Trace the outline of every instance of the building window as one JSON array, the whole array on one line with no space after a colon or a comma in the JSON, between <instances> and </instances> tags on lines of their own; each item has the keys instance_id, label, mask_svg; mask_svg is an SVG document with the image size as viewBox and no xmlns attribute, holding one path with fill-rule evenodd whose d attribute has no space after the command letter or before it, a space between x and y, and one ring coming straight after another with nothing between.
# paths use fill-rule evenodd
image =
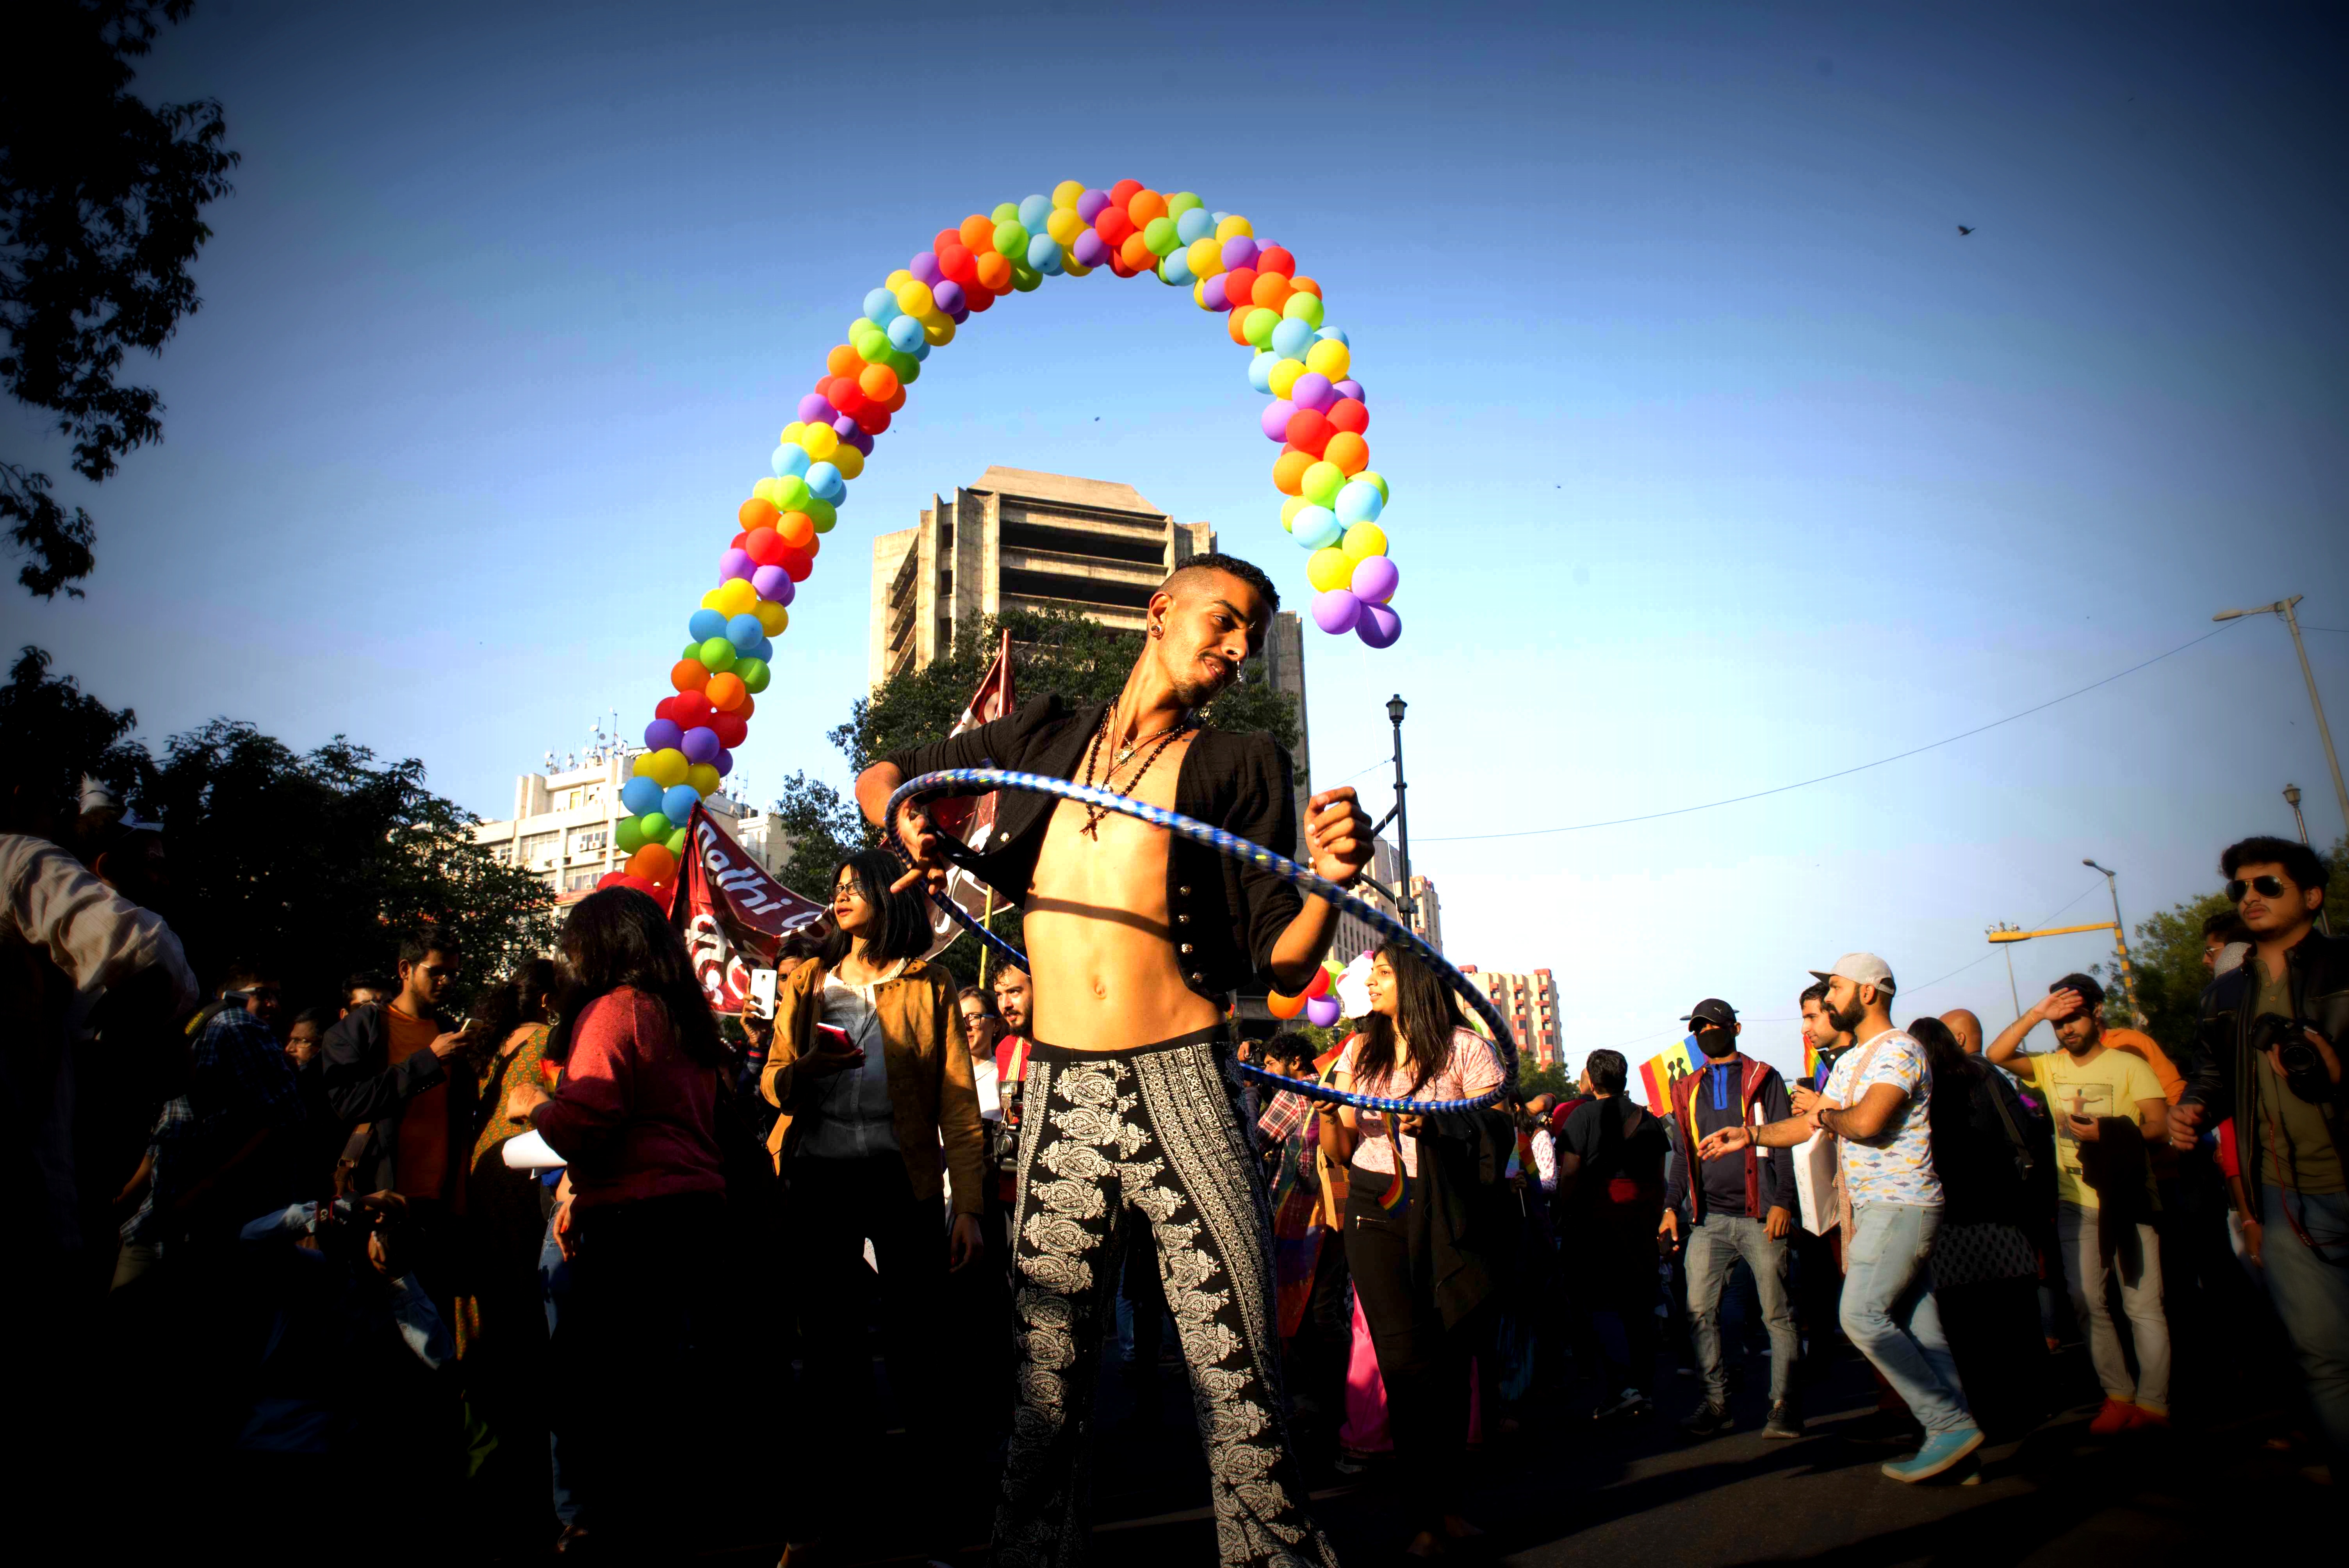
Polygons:
<instances>
[{"instance_id":1,"label":"building window","mask_svg":"<svg viewBox=\"0 0 2349 1568\"><path fill-rule=\"evenodd\" d=\"M530 835L520 841L518 855L523 863L534 863L543 857L555 853L560 834L552 831Z\"/></svg>"},{"instance_id":2,"label":"building window","mask_svg":"<svg viewBox=\"0 0 2349 1568\"><path fill-rule=\"evenodd\" d=\"M601 828L580 831L573 836L572 848L574 853L599 851L604 849L608 840L608 830Z\"/></svg>"},{"instance_id":3,"label":"building window","mask_svg":"<svg viewBox=\"0 0 2349 1568\"><path fill-rule=\"evenodd\" d=\"M589 867L572 870L563 879L563 891L570 893L593 890L597 881L605 873L602 867Z\"/></svg>"}]
</instances>

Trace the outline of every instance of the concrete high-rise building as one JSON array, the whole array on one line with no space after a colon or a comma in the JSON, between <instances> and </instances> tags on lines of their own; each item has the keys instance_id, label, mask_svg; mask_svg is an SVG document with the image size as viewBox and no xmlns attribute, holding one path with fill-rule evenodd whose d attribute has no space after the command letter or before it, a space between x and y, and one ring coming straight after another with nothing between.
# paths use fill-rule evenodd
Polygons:
<instances>
[{"instance_id":1,"label":"concrete high-rise building","mask_svg":"<svg viewBox=\"0 0 2349 1568\"><path fill-rule=\"evenodd\" d=\"M1482 989L1509 1024L1521 1055L1535 1066L1553 1066L1559 1061L1558 995L1552 971L1544 967L1529 973L1484 972L1473 965L1462 965L1463 973Z\"/></svg>"},{"instance_id":2,"label":"concrete high-rise building","mask_svg":"<svg viewBox=\"0 0 2349 1568\"><path fill-rule=\"evenodd\" d=\"M1414 873L1410 880L1410 894L1414 903L1411 925L1415 934L1440 954L1444 949L1439 896L1434 883L1423 875Z\"/></svg>"}]
</instances>

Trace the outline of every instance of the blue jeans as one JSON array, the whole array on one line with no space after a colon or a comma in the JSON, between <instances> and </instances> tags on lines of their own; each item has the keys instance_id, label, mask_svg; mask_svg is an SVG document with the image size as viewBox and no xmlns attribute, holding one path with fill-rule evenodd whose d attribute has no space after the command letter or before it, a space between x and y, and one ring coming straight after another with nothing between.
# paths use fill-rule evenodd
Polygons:
<instances>
[{"instance_id":1,"label":"blue jeans","mask_svg":"<svg viewBox=\"0 0 2349 1568\"><path fill-rule=\"evenodd\" d=\"M1692 1338L1708 1404L1726 1406L1727 1382L1720 1336L1722 1295L1735 1262L1742 1256L1752 1271L1771 1343L1770 1400L1775 1404L1788 1399L1799 1346L1787 1288L1790 1247L1786 1238L1770 1239L1764 1219L1708 1215L1689 1233L1685 1261Z\"/></svg>"},{"instance_id":2,"label":"blue jeans","mask_svg":"<svg viewBox=\"0 0 2349 1568\"><path fill-rule=\"evenodd\" d=\"M1890 1203L1856 1204L1839 1315L1844 1331L1904 1400L1929 1437L1973 1427L1933 1296L1929 1255L1943 1213L1940 1208Z\"/></svg>"},{"instance_id":3,"label":"blue jeans","mask_svg":"<svg viewBox=\"0 0 2349 1568\"><path fill-rule=\"evenodd\" d=\"M538 1263L549 1337L555 1333L563 1306L571 1294L570 1268L557 1243L550 1217ZM563 1441L559 1433L549 1433L553 1507L557 1519L566 1526L577 1522L580 1509L566 1481L563 1455Z\"/></svg>"},{"instance_id":4,"label":"blue jeans","mask_svg":"<svg viewBox=\"0 0 2349 1568\"><path fill-rule=\"evenodd\" d=\"M2306 1383L2307 1397L2333 1447L2337 1462L2349 1457L2349 1267L2326 1261L2301 1239L2292 1222L2295 1216L2313 1242L2333 1258L2349 1251L2349 1194L2289 1195L2271 1183L2262 1187L2264 1275L2271 1301L2287 1331Z\"/></svg>"}]
</instances>

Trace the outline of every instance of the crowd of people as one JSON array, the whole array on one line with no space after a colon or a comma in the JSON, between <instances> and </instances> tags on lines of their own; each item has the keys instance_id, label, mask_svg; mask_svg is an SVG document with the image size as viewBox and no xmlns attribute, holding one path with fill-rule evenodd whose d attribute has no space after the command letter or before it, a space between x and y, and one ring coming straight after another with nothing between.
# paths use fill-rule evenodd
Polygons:
<instances>
[{"instance_id":1,"label":"crowd of people","mask_svg":"<svg viewBox=\"0 0 2349 1568\"><path fill-rule=\"evenodd\" d=\"M26 1473L85 1485L94 1432L140 1434L117 1522L361 1557L676 1556L709 1534L781 1539L797 1568L905 1547L944 1560L988 1542L1008 1566L1084 1555L1097 1377L1107 1369L1151 1412L1162 1356L1186 1367L1226 1563L1335 1563L1306 1505L1314 1475L1391 1474L1413 1557L1476 1551L1470 1451L1565 1408L1603 1427L1654 1422L1675 1369L1691 1376L1687 1439L1806 1435L1805 1393L1846 1346L1874 1371L1892 1480L1942 1477L2064 1400L2050 1357L2076 1334L2104 1397L2088 1429L2114 1442L2158 1434L2219 1380L2281 1375L2300 1412L2276 1440L2349 1449L2349 1191L2339 1150L2349 946L2321 930L2325 866L2298 842L2247 839L2221 857L2233 913L2211 924L2199 1034L2178 1060L2111 1014L2094 976L2069 975L1992 1039L1968 1012L1897 1019L1899 984L1884 959L1847 953L1799 991L1809 1065L1798 1083L1742 1049L1739 1010L1712 996L1684 1015L1698 1057L1660 1106L1640 1104L1619 1051L1588 1051L1571 1096L1523 1098L1444 985L1402 944L1375 952L1362 1015L1327 1033L1244 1038L1224 984L1236 972L1309 973L1329 943L1324 909L1230 872L1226 896L1277 915L1172 975L1168 1016L1206 1025L1088 1049L1039 1035L1058 937L1031 907L1033 965L964 987L936 960L918 874L879 850L840 865L826 922L781 941L773 1006L715 1014L667 910L623 887L571 904L555 951L489 976L429 925L300 1012L264 954L198 984L171 930L138 899L146 825L114 812L37 814L19 792L0 850L13 1231L29 1264L7 1310L32 1364L16 1375L60 1438ZM1135 858L1167 929L1193 932L1194 888L1225 873L1071 813L1005 814L1001 851L1039 887L1080 839ZM1243 653L1267 614L1236 562L1151 603L1179 637ZM1062 777L1126 730L1050 706L966 748L1063 747ZM1308 849L1335 881L1367 857L1350 790L1308 803ZM859 792L885 801L899 778L968 758L932 747L878 766ZM1203 749L1216 777L1247 777L1256 759ZM936 865L913 820L896 826L917 868ZM1277 791L1258 831L1292 833Z\"/></svg>"}]
</instances>

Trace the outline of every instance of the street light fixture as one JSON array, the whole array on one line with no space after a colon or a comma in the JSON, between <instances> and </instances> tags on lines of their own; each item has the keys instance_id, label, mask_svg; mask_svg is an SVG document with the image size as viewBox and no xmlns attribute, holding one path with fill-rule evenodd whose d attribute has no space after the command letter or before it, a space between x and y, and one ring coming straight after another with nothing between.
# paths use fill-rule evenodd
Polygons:
<instances>
[{"instance_id":1,"label":"street light fixture","mask_svg":"<svg viewBox=\"0 0 2349 1568\"><path fill-rule=\"evenodd\" d=\"M2349 786L2345 783L2293 609L2303 596L2296 594L2268 605L2221 612L2212 616L2213 622L2223 622L2251 615L2272 614L2281 616L2290 630L2314 713L2317 726L2345 828L2349 828Z\"/></svg>"},{"instance_id":2,"label":"street light fixture","mask_svg":"<svg viewBox=\"0 0 2349 1568\"><path fill-rule=\"evenodd\" d=\"M1395 905L1406 928L1415 932L1415 902L1412 892L1406 803L1406 783L1403 770L1402 728L1408 705L1398 694L1392 696L1385 707L1393 729L1393 753L1395 805L1393 814L1398 826L1400 871L1397 882Z\"/></svg>"},{"instance_id":3,"label":"street light fixture","mask_svg":"<svg viewBox=\"0 0 2349 1568\"><path fill-rule=\"evenodd\" d=\"M2125 937L2125 928L2117 899L2116 872L2085 857L2082 863L2106 876L2113 904L2116 949L2122 987L2128 1000L2134 1024L2141 1029L2148 1020L2139 1006Z\"/></svg>"},{"instance_id":4,"label":"street light fixture","mask_svg":"<svg viewBox=\"0 0 2349 1568\"><path fill-rule=\"evenodd\" d=\"M2302 792L2296 785L2287 784L2282 793L2293 813L2299 836L2304 846L2313 848L2301 808ZM2317 914L2317 921L2321 931L2329 938L2332 934L2325 909L2320 905Z\"/></svg>"}]
</instances>

